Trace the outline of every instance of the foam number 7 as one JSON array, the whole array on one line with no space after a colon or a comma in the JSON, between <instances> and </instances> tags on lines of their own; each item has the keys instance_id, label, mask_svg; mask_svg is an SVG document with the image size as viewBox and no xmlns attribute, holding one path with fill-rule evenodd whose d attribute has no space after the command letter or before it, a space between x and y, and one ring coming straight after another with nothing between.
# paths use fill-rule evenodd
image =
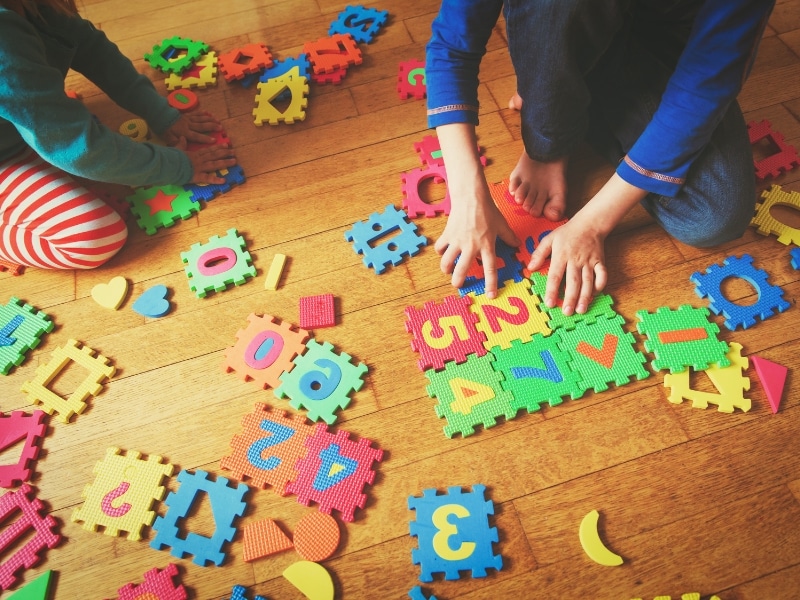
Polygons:
<instances>
[{"instance_id":1,"label":"foam number 7","mask_svg":"<svg viewBox=\"0 0 800 600\"><path fill-rule=\"evenodd\" d=\"M436 509L432 516L432 522L437 531L432 540L433 548L442 559L450 561L458 561L467 559L474 553L476 546L475 542L461 542L458 548L452 550L449 539L460 534L457 524L452 523L447 519L452 515L460 519L467 518L471 516L467 508L459 504L446 504Z\"/></svg>"}]
</instances>

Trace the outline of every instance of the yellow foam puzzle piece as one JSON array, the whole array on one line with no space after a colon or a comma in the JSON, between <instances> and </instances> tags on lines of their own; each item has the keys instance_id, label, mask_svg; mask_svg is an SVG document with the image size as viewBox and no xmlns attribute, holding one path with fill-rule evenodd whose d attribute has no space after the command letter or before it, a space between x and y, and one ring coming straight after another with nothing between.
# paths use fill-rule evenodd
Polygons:
<instances>
[{"instance_id":1,"label":"yellow foam puzzle piece","mask_svg":"<svg viewBox=\"0 0 800 600\"><path fill-rule=\"evenodd\" d=\"M796 191L786 192L778 185L773 185L770 190L765 190L762 194L763 202L756 204L756 213L750 224L757 227L757 232L763 235L776 235L779 242L787 245L791 243L795 245L800 245L800 230L783 223L772 216L771 212L773 207L777 205L786 205L800 211L800 194Z\"/></svg>"},{"instance_id":2,"label":"yellow foam puzzle piece","mask_svg":"<svg viewBox=\"0 0 800 600\"><path fill-rule=\"evenodd\" d=\"M317 563L306 561L299 561L294 563L283 571L283 575L290 583L310 600L333 600L334 596L334 589L333 582L330 575L325 568Z\"/></svg>"},{"instance_id":3,"label":"yellow foam puzzle piece","mask_svg":"<svg viewBox=\"0 0 800 600\"><path fill-rule=\"evenodd\" d=\"M165 80L165 84L168 90L196 88L205 88L211 85L216 85L217 81L217 57L215 51L209 51L194 63L195 64L181 74L171 73Z\"/></svg>"},{"instance_id":4,"label":"yellow foam puzzle piece","mask_svg":"<svg viewBox=\"0 0 800 600\"><path fill-rule=\"evenodd\" d=\"M306 77L282 76L258 83L258 92L256 98L256 107L253 111L254 123L258 126L262 126L265 121L272 125L276 125L281 121L292 125L296 120L303 121L306 115L307 96L309 88ZM287 88L291 94L290 104L281 112L272 102Z\"/></svg>"}]
</instances>

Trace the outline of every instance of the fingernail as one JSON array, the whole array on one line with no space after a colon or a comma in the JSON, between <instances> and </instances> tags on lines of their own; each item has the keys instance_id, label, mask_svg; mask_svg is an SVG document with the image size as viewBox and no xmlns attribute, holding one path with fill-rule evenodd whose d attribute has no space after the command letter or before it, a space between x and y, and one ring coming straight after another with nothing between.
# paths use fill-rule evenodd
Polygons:
<instances>
[{"instance_id":1,"label":"fingernail","mask_svg":"<svg viewBox=\"0 0 800 600\"><path fill-rule=\"evenodd\" d=\"M562 311L564 315L569 316L572 314L572 307L569 305L565 305L562 307Z\"/></svg>"},{"instance_id":2,"label":"fingernail","mask_svg":"<svg viewBox=\"0 0 800 600\"><path fill-rule=\"evenodd\" d=\"M576 312L581 314L585 313L587 308L585 303L582 302L578 304L576 308Z\"/></svg>"}]
</instances>

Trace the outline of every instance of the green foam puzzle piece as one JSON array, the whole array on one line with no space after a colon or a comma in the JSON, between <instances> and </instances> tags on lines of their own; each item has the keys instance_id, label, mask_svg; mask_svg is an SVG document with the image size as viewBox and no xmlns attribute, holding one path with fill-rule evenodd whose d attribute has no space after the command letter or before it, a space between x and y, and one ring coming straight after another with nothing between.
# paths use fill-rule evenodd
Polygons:
<instances>
[{"instance_id":1,"label":"green foam puzzle piece","mask_svg":"<svg viewBox=\"0 0 800 600\"><path fill-rule=\"evenodd\" d=\"M198 297L203 298L212 290L218 292L226 290L231 283L237 286L246 283L247 279L256 275L256 269L251 263L251 257L246 248L246 244L235 228L230 228L224 237L212 236L207 243L195 243L190 250L181 253L182 260L185 264L185 271L190 283L190 289L195 292Z\"/></svg>"},{"instance_id":2,"label":"green foam puzzle piece","mask_svg":"<svg viewBox=\"0 0 800 600\"><path fill-rule=\"evenodd\" d=\"M28 351L38 346L43 335L53 330L54 324L48 315L35 309L30 304L24 304L17 297L11 297L6 305L0 304L0 373L7 375L13 367L22 363Z\"/></svg>"},{"instance_id":3,"label":"green foam puzzle piece","mask_svg":"<svg viewBox=\"0 0 800 600\"><path fill-rule=\"evenodd\" d=\"M179 220L189 219L201 209L200 203L192 202L192 193L182 186L172 185L154 186L138 188L134 193L125 199L131 204L131 213L136 216L138 225L149 235L154 235L159 228L171 227Z\"/></svg>"},{"instance_id":4,"label":"green foam puzzle piece","mask_svg":"<svg viewBox=\"0 0 800 600\"><path fill-rule=\"evenodd\" d=\"M45 600L48 598L52 571L49 570L24 587L9 596L9 600Z\"/></svg>"},{"instance_id":5,"label":"green foam puzzle piece","mask_svg":"<svg viewBox=\"0 0 800 600\"><path fill-rule=\"evenodd\" d=\"M504 417L509 420L515 417L517 412L512 406L513 396L511 392L503 390L501 384L504 375L492 369L493 355L489 354L481 356L470 354L465 363L446 362L444 370L437 372L434 368L424 372L430 383L426 389L429 396L439 400L435 410L438 416L446 419L447 423L444 427L444 433L450 439L456 432L465 437L473 434L477 425L489 428L495 425L497 417Z\"/></svg>"},{"instance_id":6,"label":"green foam puzzle piece","mask_svg":"<svg viewBox=\"0 0 800 600\"><path fill-rule=\"evenodd\" d=\"M560 304L552 308L548 308L543 300L545 295L547 276L536 272L531 275L532 290L541 300L540 308L549 316L548 326L552 329L574 329L579 322L594 323L598 318L607 317L612 317L617 314L612 307L613 299L609 294L600 293L595 297L585 313L580 314L574 313L569 316L563 314Z\"/></svg>"},{"instance_id":7,"label":"green foam puzzle piece","mask_svg":"<svg viewBox=\"0 0 800 600\"><path fill-rule=\"evenodd\" d=\"M642 309L635 314L639 320L637 327L639 334L646 334L645 349L656 357L652 362L653 368L657 370L667 369L672 373L682 372L688 367L698 370L705 370L714 363L722 367L730 365L730 360L726 357L730 347L726 342L718 339L719 326L708 320L709 310L705 308L696 308L688 305L682 305L676 310L661 306L654 314Z\"/></svg>"},{"instance_id":8,"label":"green foam puzzle piece","mask_svg":"<svg viewBox=\"0 0 800 600\"><path fill-rule=\"evenodd\" d=\"M561 339L560 348L570 354L572 369L580 374L578 389L572 396L573 400L579 398L590 388L598 393L608 389L608 384L614 382L618 387L631 382L630 377L635 376L638 381L648 377L652 374L643 366L648 360L643 354L635 349L636 340L633 334L624 330L625 319L620 315L610 318L605 316L599 317L594 323L578 322L573 330L558 329L555 333Z\"/></svg>"},{"instance_id":9,"label":"green foam puzzle piece","mask_svg":"<svg viewBox=\"0 0 800 600\"><path fill-rule=\"evenodd\" d=\"M512 408L516 410L524 408L529 412L539 411L541 403L546 402L553 406L562 403L562 397L580 392L579 381L581 376L571 368L569 354L558 347L560 340L556 335L544 336L536 333L530 342L513 341L510 349L493 348L492 353L496 357L492 367L505 376L501 384L504 390L511 391L513 395Z\"/></svg>"}]
</instances>

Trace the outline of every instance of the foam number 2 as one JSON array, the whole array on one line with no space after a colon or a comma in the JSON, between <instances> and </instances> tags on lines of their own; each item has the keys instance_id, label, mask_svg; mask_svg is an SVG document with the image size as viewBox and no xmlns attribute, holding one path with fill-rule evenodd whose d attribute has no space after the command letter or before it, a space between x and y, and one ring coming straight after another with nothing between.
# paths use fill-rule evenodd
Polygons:
<instances>
[{"instance_id":1,"label":"foam number 2","mask_svg":"<svg viewBox=\"0 0 800 600\"><path fill-rule=\"evenodd\" d=\"M462 317L458 316L440 317L437 322L437 328L442 332L441 335L434 335L434 325L432 321L425 322L422 327L422 336L427 345L436 349L445 349L452 345L456 334L461 341L467 341L470 336Z\"/></svg>"},{"instance_id":2,"label":"foam number 2","mask_svg":"<svg viewBox=\"0 0 800 600\"><path fill-rule=\"evenodd\" d=\"M277 468L281 463L281 459L275 456L271 456L267 459L263 458L263 453L266 449L283 443L287 441L296 433L294 429L267 419L263 419L260 424L261 429L268 432L270 435L259 439L253 442L250 446L247 453L247 457L251 464L257 468L268 471Z\"/></svg>"},{"instance_id":3,"label":"foam number 2","mask_svg":"<svg viewBox=\"0 0 800 600\"><path fill-rule=\"evenodd\" d=\"M458 561L467 559L474 553L476 546L475 542L462 542L457 549L451 548L450 538L459 535L458 526L448 520L451 515L460 519L470 517L470 513L467 508L459 504L445 504L436 509L432 516L432 522L437 531L432 540L434 550L442 559L450 561Z\"/></svg>"},{"instance_id":4,"label":"foam number 2","mask_svg":"<svg viewBox=\"0 0 800 600\"><path fill-rule=\"evenodd\" d=\"M313 363L322 369L327 369L328 373L321 370L313 370L306 373L301 377L299 385L302 393L308 398L312 400L323 400L331 396L340 384L342 377L342 371L339 365L334 361L327 359L318 359Z\"/></svg>"},{"instance_id":5,"label":"foam number 2","mask_svg":"<svg viewBox=\"0 0 800 600\"><path fill-rule=\"evenodd\" d=\"M507 300L511 306L517 309L517 313L512 313L493 305L483 305L482 308L485 318L488 323L490 328L493 333L499 333L503 329L499 321L503 321L513 325L521 325L526 323L530 316L530 312L522 299L517 297L511 297Z\"/></svg>"}]
</instances>

